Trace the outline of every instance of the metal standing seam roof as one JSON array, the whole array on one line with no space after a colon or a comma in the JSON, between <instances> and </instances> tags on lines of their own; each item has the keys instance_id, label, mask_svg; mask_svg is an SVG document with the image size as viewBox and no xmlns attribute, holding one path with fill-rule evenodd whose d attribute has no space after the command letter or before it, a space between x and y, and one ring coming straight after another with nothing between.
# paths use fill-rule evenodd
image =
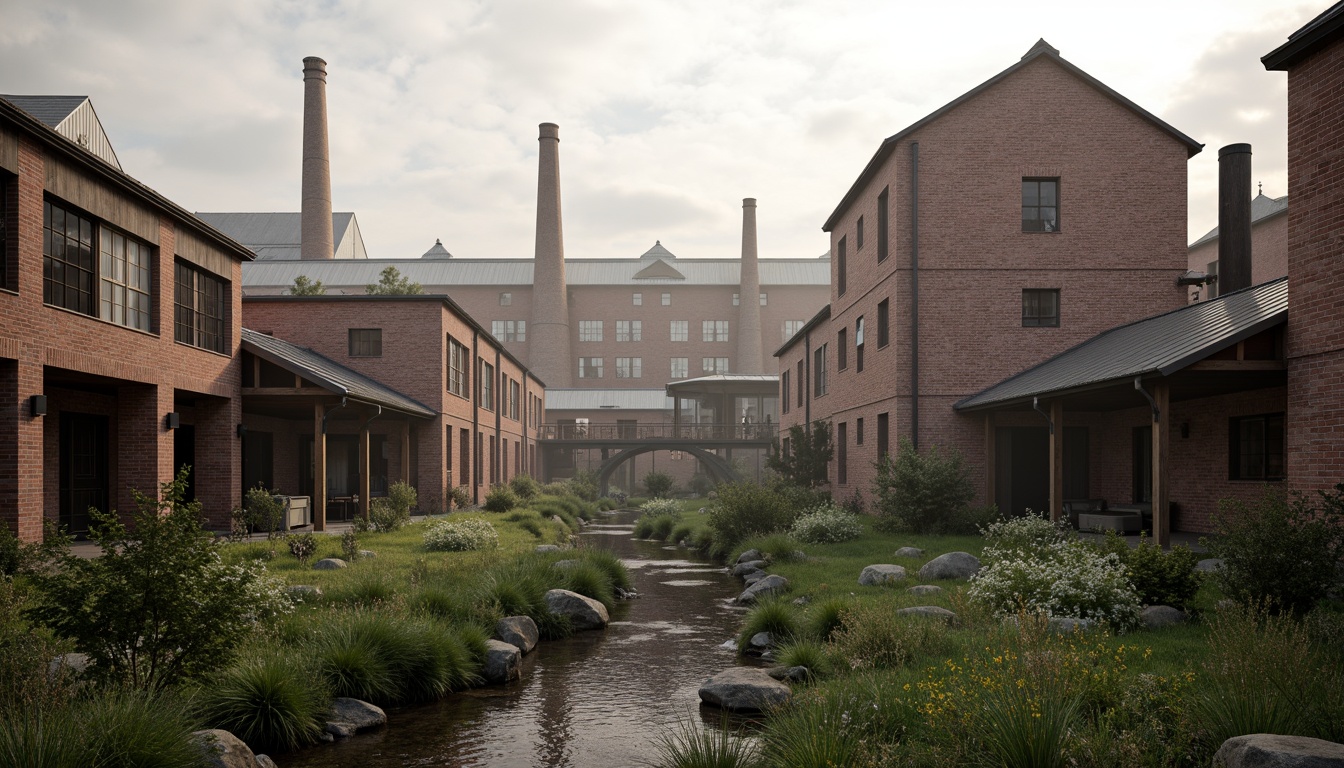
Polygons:
<instances>
[{"instance_id":1,"label":"metal standing seam roof","mask_svg":"<svg viewBox=\"0 0 1344 768\"><path fill-rule=\"evenodd\" d=\"M661 389L567 389L547 388L544 406L547 412L570 410L593 411L602 409L619 410L673 410L675 406L674 400Z\"/></svg>"},{"instance_id":2,"label":"metal standing seam roof","mask_svg":"<svg viewBox=\"0 0 1344 768\"><path fill-rule=\"evenodd\" d=\"M241 243L245 244L255 252L259 260L299 260L301 256L301 213L287 212L196 212L196 217ZM340 252L346 236L353 233L355 229L351 225L354 216L354 212L333 212L333 248L336 253ZM351 250L359 251L357 242Z\"/></svg>"},{"instance_id":3,"label":"metal standing seam roof","mask_svg":"<svg viewBox=\"0 0 1344 768\"><path fill-rule=\"evenodd\" d=\"M1251 202L1251 221L1252 227L1261 221L1288 211L1288 199L1287 195L1276 198L1271 198L1260 192ZM1217 239L1219 235L1219 228L1215 227L1196 241L1190 244L1189 249Z\"/></svg>"},{"instance_id":4,"label":"metal standing seam roof","mask_svg":"<svg viewBox=\"0 0 1344 768\"><path fill-rule=\"evenodd\" d=\"M1344 27L1344 2L1338 2L1291 34L1285 43L1261 58L1262 63L1267 70L1285 70L1292 66L1303 57L1314 51L1318 46L1327 42Z\"/></svg>"},{"instance_id":5,"label":"metal standing seam roof","mask_svg":"<svg viewBox=\"0 0 1344 768\"><path fill-rule=\"evenodd\" d=\"M309 349L278 338L244 328L241 330L243 349L315 383L339 395L374 404L414 416L431 419L439 415L436 411L407 396Z\"/></svg>"},{"instance_id":6,"label":"metal standing seam roof","mask_svg":"<svg viewBox=\"0 0 1344 768\"><path fill-rule=\"evenodd\" d=\"M453 259L377 259L305 261L293 260L259 260L244 266L242 280L243 288L288 288L299 274L323 282L328 288L355 287L362 292L365 285L378 282L381 271L389 266L396 267L405 278L429 288L437 286L527 286L533 283L533 259ZM635 274L650 265L638 259L567 259L565 263L567 285L713 285L736 286L740 284L740 259L676 259L676 268L685 278L634 279ZM760 282L762 286L793 285L829 285L831 274L829 259L759 259Z\"/></svg>"},{"instance_id":7,"label":"metal standing seam roof","mask_svg":"<svg viewBox=\"0 0 1344 768\"><path fill-rule=\"evenodd\" d=\"M55 129L88 99L88 96L44 95L14 95L4 94L0 97L18 106L51 128Z\"/></svg>"},{"instance_id":8,"label":"metal standing seam roof","mask_svg":"<svg viewBox=\"0 0 1344 768\"><path fill-rule=\"evenodd\" d=\"M956 411L974 410L1026 401L1030 398L1105 385L1140 376L1168 376L1223 349L1286 320L1288 308L1288 283L1285 277L1109 330L953 405Z\"/></svg>"}]
</instances>

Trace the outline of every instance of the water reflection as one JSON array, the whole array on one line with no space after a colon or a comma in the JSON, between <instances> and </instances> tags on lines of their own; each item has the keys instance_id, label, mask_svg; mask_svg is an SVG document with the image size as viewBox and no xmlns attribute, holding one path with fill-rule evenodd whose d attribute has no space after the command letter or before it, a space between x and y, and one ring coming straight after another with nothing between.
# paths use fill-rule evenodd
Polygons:
<instances>
[{"instance_id":1,"label":"water reflection","mask_svg":"<svg viewBox=\"0 0 1344 768\"><path fill-rule=\"evenodd\" d=\"M507 686L478 689L454 695L433 704L389 710L389 725L384 731L282 757L282 768L303 768L334 765L373 768L397 766L623 766L644 763L656 755L655 741L664 730L689 714L717 727L723 719L717 710L700 711L697 690L705 678L737 662L735 652L720 645L735 635L744 610L728 602L741 589L739 581L684 550L632 539L633 526L620 518L586 527L584 543L616 552L630 568L640 599L617 604L607 631L582 633L562 641L545 642L523 660L523 681Z\"/></svg>"}]
</instances>

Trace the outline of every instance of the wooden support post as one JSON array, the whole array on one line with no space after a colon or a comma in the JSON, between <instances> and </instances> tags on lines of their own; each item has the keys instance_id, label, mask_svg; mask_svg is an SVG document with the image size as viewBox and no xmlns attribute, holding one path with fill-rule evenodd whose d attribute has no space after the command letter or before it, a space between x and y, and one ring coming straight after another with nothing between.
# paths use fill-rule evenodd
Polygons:
<instances>
[{"instance_id":1,"label":"wooden support post","mask_svg":"<svg viewBox=\"0 0 1344 768\"><path fill-rule=\"evenodd\" d=\"M359 470L360 474L358 514L368 521L371 503L371 485L370 476L371 472L370 439L369 429L365 427L361 431L358 438L359 454Z\"/></svg>"},{"instance_id":2,"label":"wooden support post","mask_svg":"<svg viewBox=\"0 0 1344 768\"><path fill-rule=\"evenodd\" d=\"M324 428L325 405L319 402L314 405L314 472L313 485L314 493L312 515L314 531L325 531L326 524L327 488L327 472L326 439Z\"/></svg>"},{"instance_id":3,"label":"wooden support post","mask_svg":"<svg viewBox=\"0 0 1344 768\"><path fill-rule=\"evenodd\" d=\"M1063 516L1064 475L1063 468L1064 444L1064 412L1062 399L1056 398L1050 406L1052 432L1049 436L1050 489L1049 493L1050 517L1053 522L1059 522Z\"/></svg>"},{"instance_id":4,"label":"wooden support post","mask_svg":"<svg viewBox=\"0 0 1344 768\"><path fill-rule=\"evenodd\" d=\"M1165 381L1159 381L1153 385L1153 399L1157 410L1152 427L1152 493L1153 533L1154 543L1163 548L1170 547L1169 476L1170 397L1169 386Z\"/></svg>"},{"instance_id":5,"label":"wooden support post","mask_svg":"<svg viewBox=\"0 0 1344 768\"><path fill-rule=\"evenodd\" d=\"M985 484L986 496L986 504L997 504L997 499L996 479L997 475L996 434L996 426L994 413L987 413L984 417L986 469L986 480Z\"/></svg>"}]
</instances>

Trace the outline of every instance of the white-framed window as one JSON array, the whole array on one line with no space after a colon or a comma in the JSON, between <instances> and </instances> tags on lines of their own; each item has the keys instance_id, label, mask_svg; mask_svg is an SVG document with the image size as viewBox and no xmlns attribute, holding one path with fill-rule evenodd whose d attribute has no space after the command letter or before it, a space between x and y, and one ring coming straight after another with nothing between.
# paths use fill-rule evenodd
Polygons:
<instances>
[{"instance_id":1,"label":"white-framed window","mask_svg":"<svg viewBox=\"0 0 1344 768\"><path fill-rule=\"evenodd\" d=\"M661 306L670 306L672 302L671 301L671 292L662 292L661 297Z\"/></svg>"},{"instance_id":2,"label":"white-framed window","mask_svg":"<svg viewBox=\"0 0 1344 768\"><path fill-rule=\"evenodd\" d=\"M599 379L603 378L604 359L600 357L579 357L579 379Z\"/></svg>"},{"instance_id":3,"label":"white-framed window","mask_svg":"<svg viewBox=\"0 0 1344 768\"><path fill-rule=\"evenodd\" d=\"M499 295L499 306L510 306L512 302L512 296L511 292L501 292Z\"/></svg>"},{"instance_id":4,"label":"white-framed window","mask_svg":"<svg viewBox=\"0 0 1344 768\"><path fill-rule=\"evenodd\" d=\"M642 378L642 357L616 357L616 378Z\"/></svg>"},{"instance_id":5,"label":"white-framed window","mask_svg":"<svg viewBox=\"0 0 1344 768\"><path fill-rule=\"evenodd\" d=\"M782 340L786 341L798 333L806 322L803 320L783 320L782 336Z\"/></svg>"},{"instance_id":6,"label":"white-framed window","mask_svg":"<svg viewBox=\"0 0 1344 768\"><path fill-rule=\"evenodd\" d=\"M632 295L632 301L634 306L642 306L642 292L634 292Z\"/></svg>"},{"instance_id":7,"label":"white-framed window","mask_svg":"<svg viewBox=\"0 0 1344 768\"><path fill-rule=\"evenodd\" d=\"M603 341L603 321L599 320L579 320L579 342L599 342Z\"/></svg>"},{"instance_id":8,"label":"white-framed window","mask_svg":"<svg viewBox=\"0 0 1344 768\"><path fill-rule=\"evenodd\" d=\"M491 334L500 341L513 341L522 342L526 341L526 320L496 320L491 322Z\"/></svg>"},{"instance_id":9,"label":"white-framed window","mask_svg":"<svg viewBox=\"0 0 1344 768\"><path fill-rule=\"evenodd\" d=\"M642 321L638 320L618 320L616 323L616 342L638 342L642 341Z\"/></svg>"},{"instance_id":10,"label":"white-framed window","mask_svg":"<svg viewBox=\"0 0 1344 768\"><path fill-rule=\"evenodd\" d=\"M717 373L721 374L729 372L728 367L728 357L702 357L702 368L703 372L712 374Z\"/></svg>"},{"instance_id":11,"label":"white-framed window","mask_svg":"<svg viewBox=\"0 0 1344 768\"><path fill-rule=\"evenodd\" d=\"M675 357L670 359L670 377L673 379L683 379L689 377L688 357Z\"/></svg>"},{"instance_id":12,"label":"white-framed window","mask_svg":"<svg viewBox=\"0 0 1344 768\"><path fill-rule=\"evenodd\" d=\"M726 320L706 320L702 322L702 340L705 342L727 342L729 333L729 322Z\"/></svg>"},{"instance_id":13,"label":"white-framed window","mask_svg":"<svg viewBox=\"0 0 1344 768\"><path fill-rule=\"evenodd\" d=\"M670 322L670 340L674 342L685 342L689 340L689 321L683 320L674 320Z\"/></svg>"}]
</instances>

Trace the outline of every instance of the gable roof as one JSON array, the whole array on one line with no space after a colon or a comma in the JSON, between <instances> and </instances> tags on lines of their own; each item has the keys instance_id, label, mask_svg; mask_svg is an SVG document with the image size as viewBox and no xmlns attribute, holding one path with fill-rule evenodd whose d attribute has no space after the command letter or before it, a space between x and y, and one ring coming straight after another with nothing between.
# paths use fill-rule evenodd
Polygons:
<instances>
[{"instance_id":1,"label":"gable roof","mask_svg":"<svg viewBox=\"0 0 1344 768\"><path fill-rule=\"evenodd\" d=\"M0 95L54 130L70 139L92 154L118 169L123 170L119 160L88 96L40 95Z\"/></svg>"},{"instance_id":2,"label":"gable roof","mask_svg":"<svg viewBox=\"0 0 1344 768\"><path fill-rule=\"evenodd\" d=\"M676 256L663 246L660 240L656 240L655 245L650 248L639 257L642 259L664 259L675 260Z\"/></svg>"},{"instance_id":3,"label":"gable roof","mask_svg":"<svg viewBox=\"0 0 1344 768\"><path fill-rule=\"evenodd\" d=\"M1044 57L1123 107L1128 109L1186 146L1189 157L1201 152L1203 145L1136 104L1061 57L1058 51L1041 38L1019 61L952 101L883 141L875 154L822 227L823 231L830 232L839 218L890 156L900 141L919 129L937 120L958 106L968 101L1039 58Z\"/></svg>"},{"instance_id":4,"label":"gable roof","mask_svg":"<svg viewBox=\"0 0 1344 768\"><path fill-rule=\"evenodd\" d=\"M338 395L381 406L407 414L424 418L435 418L437 412L407 396L309 349L278 338L242 328L242 349L316 384Z\"/></svg>"},{"instance_id":5,"label":"gable roof","mask_svg":"<svg viewBox=\"0 0 1344 768\"><path fill-rule=\"evenodd\" d=\"M257 260L301 260L301 212L196 212L197 217L252 249L257 255ZM366 259L367 255L354 212L332 212L334 259Z\"/></svg>"},{"instance_id":6,"label":"gable roof","mask_svg":"<svg viewBox=\"0 0 1344 768\"><path fill-rule=\"evenodd\" d=\"M685 280L685 275L661 259L657 259L633 275L631 279L639 280L644 279L674 279Z\"/></svg>"},{"instance_id":7,"label":"gable roof","mask_svg":"<svg viewBox=\"0 0 1344 768\"><path fill-rule=\"evenodd\" d=\"M1276 198L1270 198L1261 192L1251 201L1251 222L1253 226L1263 220L1285 213L1288 209L1288 199L1287 195ZM1215 227L1188 247L1193 248L1217 239L1219 235L1219 228Z\"/></svg>"},{"instance_id":8,"label":"gable roof","mask_svg":"<svg viewBox=\"0 0 1344 768\"><path fill-rule=\"evenodd\" d=\"M1319 46L1337 38L1344 27L1344 0L1335 4L1290 35L1287 42L1261 58L1263 64L1267 70L1286 70L1295 64L1302 58L1315 51Z\"/></svg>"},{"instance_id":9,"label":"gable roof","mask_svg":"<svg viewBox=\"0 0 1344 768\"><path fill-rule=\"evenodd\" d=\"M953 405L955 410L968 411L1029 401L1034 397L1069 393L1112 384L1139 376L1169 375L1286 320L1288 308L1288 283L1285 277L1105 331L1099 335Z\"/></svg>"}]
</instances>

